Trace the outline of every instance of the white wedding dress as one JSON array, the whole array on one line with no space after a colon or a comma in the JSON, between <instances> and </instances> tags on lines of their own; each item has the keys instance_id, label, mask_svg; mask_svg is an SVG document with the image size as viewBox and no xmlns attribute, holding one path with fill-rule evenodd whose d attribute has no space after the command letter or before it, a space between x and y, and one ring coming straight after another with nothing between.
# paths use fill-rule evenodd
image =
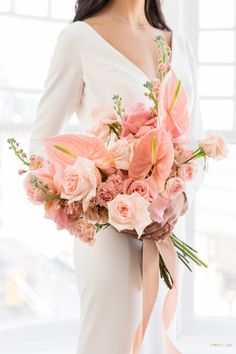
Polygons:
<instances>
[{"instance_id":1,"label":"white wedding dress","mask_svg":"<svg viewBox=\"0 0 236 354\"><path fill-rule=\"evenodd\" d=\"M45 154L42 138L61 133L68 119L75 111L82 131L86 131L91 125L92 121L90 113L92 108L98 105L104 105L112 109L113 105L112 96L117 93L122 97L124 106L139 101L144 101L147 105L151 103L144 95L145 89L143 85L149 78L133 63L110 44L86 22L79 21L68 25L60 32L51 61L42 96L37 108L36 118L31 132L29 153ZM142 293L141 252L142 242L130 237L126 234L117 232L114 228L109 227L96 235L97 241L93 246L89 246L78 239L74 238L74 260L75 272L80 295L81 315L77 354L130 354L134 332L142 316ZM195 55L190 41L181 35L174 32L172 38L172 51L171 64L186 91L191 118L191 137L195 140L203 136L203 132L198 95L197 68ZM142 348L142 354L162 354L161 331L161 313L157 302L149 324ZM199 172L199 176L188 185L186 192L189 205L201 183L203 173ZM178 235L182 237L184 216L176 226ZM164 285L160 293L165 293Z\"/></svg>"}]
</instances>

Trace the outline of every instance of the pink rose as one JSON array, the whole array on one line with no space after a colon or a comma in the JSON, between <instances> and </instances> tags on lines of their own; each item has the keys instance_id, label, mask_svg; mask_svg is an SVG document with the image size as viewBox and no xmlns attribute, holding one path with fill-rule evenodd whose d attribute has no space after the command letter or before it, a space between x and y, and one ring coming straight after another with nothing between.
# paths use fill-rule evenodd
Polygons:
<instances>
[{"instance_id":1,"label":"pink rose","mask_svg":"<svg viewBox=\"0 0 236 354\"><path fill-rule=\"evenodd\" d=\"M61 180L61 197L69 200L70 202L82 200L83 211L86 211L88 207L90 201L96 194L96 190L98 182L98 176L97 169L94 162L86 158L78 157L75 161L73 165L67 166L63 173Z\"/></svg>"},{"instance_id":2,"label":"pink rose","mask_svg":"<svg viewBox=\"0 0 236 354\"><path fill-rule=\"evenodd\" d=\"M108 222L115 227L119 231L126 230L133 230L135 229L139 237L142 235L144 228L152 222L148 209L149 204L147 200L142 197L136 192L130 195L122 194L117 195L117 197L111 201L107 203L108 209Z\"/></svg>"},{"instance_id":3,"label":"pink rose","mask_svg":"<svg viewBox=\"0 0 236 354\"><path fill-rule=\"evenodd\" d=\"M123 138L116 141L112 146L110 150L111 153L114 159L114 162L117 169L121 169L128 170L130 161L131 161L133 153L133 147L132 142L130 145L127 140Z\"/></svg>"},{"instance_id":4,"label":"pink rose","mask_svg":"<svg viewBox=\"0 0 236 354\"><path fill-rule=\"evenodd\" d=\"M123 193L130 195L131 194L135 192L139 193L141 196L150 202L152 201L152 199L149 185L144 181L146 180L133 180L132 178L128 178L128 179L124 181L123 189Z\"/></svg>"},{"instance_id":5,"label":"pink rose","mask_svg":"<svg viewBox=\"0 0 236 354\"><path fill-rule=\"evenodd\" d=\"M79 237L82 241L87 243L91 245L95 243L96 228L94 224L88 222L84 219L82 218L80 218L76 220L71 220L68 225L68 230L70 234L76 236L74 237Z\"/></svg>"},{"instance_id":6,"label":"pink rose","mask_svg":"<svg viewBox=\"0 0 236 354\"><path fill-rule=\"evenodd\" d=\"M146 109L143 103L136 103L125 109L125 111L121 133L121 137L126 137L130 132L138 137L151 129L151 127L155 128L156 127L156 123L149 111ZM145 125L150 127L145 128L141 128Z\"/></svg>"},{"instance_id":7,"label":"pink rose","mask_svg":"<svg viewBox=\"0 0 236 354\"><path fill-rule=\"evenodd\" d=\"M178 169L178 177L179 177L185 181L188 181L192 179L196 173L198 169L196 163L185 163L187 164L180 165L180 167Z\"/></svg>"},{"instance_id":8,"label":"pink rose","mask_svg":"<svg viewBox=\"0 0 236 354\"><path fill-rule=\"evenodd\" d=\"M228 149L226 144L222 135L214 133L215 132L210 132L206 138L201 140L200 140L199 144L200 146L206 154L207 156L217 160L220 160L228 156Z\"/></svg>"},{"instance_id":9,"label":"pink rose","mask_svg":"<svg viewBox=\"0 0 236 354\"><path fill-rule=\"evenodd\" d=\"M172 199L178 196L184 189L185 185L183 179L178 177L172 177L167 180L164 192L163 191L163 196Z\"/></svg>"},{"instance_id":10,"label":"pink rose","mask_svg":"<svg viewBox=\"0 0 236 354\"><path fill-rule=\"evenodd\" d=\"M107 140L110 133L110 129L109 124L111 124L117 122L117 118L115 114L107 109L108 108L101 106L97 106L99 107L95 107L92 111L92 115L94 119L95 123L95 124L89 131L99 138L105 141Z\"/></svg>"}]
</instances>

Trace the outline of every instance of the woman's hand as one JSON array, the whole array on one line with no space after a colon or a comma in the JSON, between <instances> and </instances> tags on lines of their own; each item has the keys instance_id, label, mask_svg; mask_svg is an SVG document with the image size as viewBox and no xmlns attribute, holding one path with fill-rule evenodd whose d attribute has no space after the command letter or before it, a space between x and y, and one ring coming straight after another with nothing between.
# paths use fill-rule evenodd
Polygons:
<instances>
[{"instance_id":1,"label":"woman's hand","mask_svg":"<svg viewBox=\"0 0 236 354\"><path fill-rule=\"evenodd\" d=\"M159 230L155 231L149 230L144 232L146 233L140 237L144 238L152 239L160 241L166 238L173 230L178 220L179 216L183 215L183 214L186 210L187 200L185 194L186 193L180 193L178 197L175 198L167 209L165 210L163 223L158 225L160 225L160 226Z\"/></svg>"}]
</instances>

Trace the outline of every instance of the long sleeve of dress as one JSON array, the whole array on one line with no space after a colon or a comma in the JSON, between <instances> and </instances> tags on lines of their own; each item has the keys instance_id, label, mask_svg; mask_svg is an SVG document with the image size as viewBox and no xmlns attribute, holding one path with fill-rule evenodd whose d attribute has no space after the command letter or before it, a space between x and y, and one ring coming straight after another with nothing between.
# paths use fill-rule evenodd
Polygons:
<instances>
[{"instance_id":1,"label":"long sleeve of dress","mask_svg":"<svg viewBox=\"0 0 236 354\"><path fill-rule=\"evenodd\" d=\"M195 53L192 45L189 39L185 38L186 42L186 49L188 54L192 75L193 84L194 88L194 99L191 117L191 122L189 136L192 143L194 144L190 147L196 147L199 140L204 137L204 129L201 110L200 106L199 91L198 70L197 61ZM203 176L204 178L205 173L203 169L203 159L199 159L202 161L197 160L198 167L198 171L195 177L190 181L186 184L185 193L187 200L188 207L190 206L193 200L203 181Z\"/></svg>"},{"instance_id":2,"label":"long sleeve of dress","mask_svg":"<svg viewBox=\"0 0 236 354\"><path fill-rule=\"evenodd\" d=\"M46 152L44 149L43 141L42 139L47 136L54 135L60 132L67 120L76 109L76 108L79 103L83 88L83 82L82 69L79 50L77 43L75 43L72 31L70 25L67 25L59 34L50 63L42 95L37 107L35 119L30 133L29 154L40 154L46 157Z\"/></svg>"}]
</instances>

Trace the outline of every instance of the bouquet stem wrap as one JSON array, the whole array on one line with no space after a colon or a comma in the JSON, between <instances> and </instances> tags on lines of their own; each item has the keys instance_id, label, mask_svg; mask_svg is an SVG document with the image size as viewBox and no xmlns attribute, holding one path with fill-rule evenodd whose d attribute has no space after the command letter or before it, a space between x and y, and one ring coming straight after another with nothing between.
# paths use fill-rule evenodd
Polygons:
<instances>
[{"instance_id":1,"label":"bouquet stem wrap","mask_svg":"<svg viewBox=\"0 0 236 354\"><path fill-rule=\"evenodd\" d=\"M174 318L177 306L178 296L179 272L179 264L176 251L170 237L168 237L160 243L153 240L143 240L142 269L143 295L143 314L142 319L137 328L134 337L133 346L131 354L139 354L144 336L158 295L160 277L159 264L159 259L161 255L168 269L173 281L173 286L168 291L165 298L162 311L164 331L164 354L181 354L169 337L168 330Z\"/></svg>"}]
</instances>

